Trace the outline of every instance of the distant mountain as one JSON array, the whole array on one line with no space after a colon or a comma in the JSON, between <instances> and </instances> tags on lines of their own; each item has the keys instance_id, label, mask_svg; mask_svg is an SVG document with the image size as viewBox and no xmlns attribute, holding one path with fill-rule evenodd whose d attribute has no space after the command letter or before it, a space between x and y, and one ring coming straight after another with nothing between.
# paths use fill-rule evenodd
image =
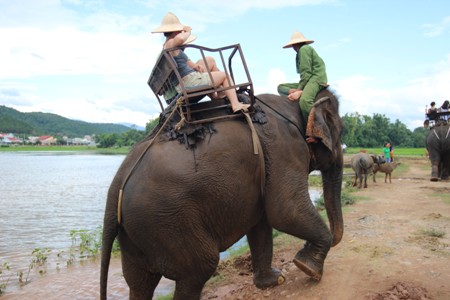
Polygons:
<instances>
[{"instance_id":1,"label":"distant mountain","mask_svg":"<svg viewBox=\"0 0 450 300\"><path fill-rule=\"evenodd\" d=\"M80 137L88 135L107 133L122 133L130 130L132 127L119 124L107 123L90 123L82 121L72 120L55 114L38 112L24 113L8 107L0 105L0 132L7 133L23 133L33 135L59 135L71 137Z\"/></svg>"},{"instance_id":2,"label":"distant mountain","mask_svg":"<svg viewBox=\"0 0 450 300\"><path fill-rule=\"evenodd\" d=\"M120 123L120 124L128 127L132 129L143 131L147 130L146 129L145 127L139 126L135 124L129 123Z\"/></svg>"}]
</instances>

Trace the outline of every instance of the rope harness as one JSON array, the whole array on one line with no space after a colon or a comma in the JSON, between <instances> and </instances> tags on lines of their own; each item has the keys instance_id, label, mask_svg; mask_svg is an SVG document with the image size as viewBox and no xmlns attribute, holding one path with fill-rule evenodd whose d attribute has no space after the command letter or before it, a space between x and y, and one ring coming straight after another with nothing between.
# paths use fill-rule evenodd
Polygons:
<instances>
[{"instance_id":1,"label":"rope harness","mask_svg":"<svg viewBox=\"0 0 450 300\"><path fill-rule=\"evenodd\" d=\"M171 119L175 112L179 112L180 120L175 126L175 131L181 130L185 126L187 122L183 112L182 106L184 102L184 98L182 97L177 100L176 105L161 127L159 129L153 139L149 141L148 145L144 149L128 173L123 182L119 191L117 213L118 224L122 223L121 222L121 210L123 198L123 191L129 179L135 170L136 168L152 145L154 140L158 137ZM253 152L255 155L259 155L259 161L261 168L261 182L260 186L262 199L264 195L265 171L265 165L263 152L261 144L257 133L250 116L248 112L243 112L251 131L253 147Z\"/></svg>"},{"instance_id":2,"label":"rope harness","mask_svg":"<svg viewBox=\"0 0 450 300\"><path fill-rule=\"evenodd\" d=\"M439 141L441 140L437 133L436 132L435 128L434 127L433 132ZM449 127L446 134L445 139L447 139L450 133L450 125Z\"/></svg>"}]
</instances>

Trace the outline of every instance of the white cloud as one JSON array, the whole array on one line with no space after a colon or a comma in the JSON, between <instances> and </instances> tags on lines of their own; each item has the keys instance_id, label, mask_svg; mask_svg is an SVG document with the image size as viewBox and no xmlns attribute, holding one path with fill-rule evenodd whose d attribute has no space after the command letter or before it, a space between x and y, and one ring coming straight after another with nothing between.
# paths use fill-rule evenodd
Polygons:
<instances>
[{"instance_id":1,"label":"white cloud","mask_svg":"<svg viewBox=\"0 0 450 300\"><path fill-rule=\"evenodd\" d=\"M240 0L214 1L208 0L177 0L169 2L168 7L168 11L179 12L184 12L181 21L187 24L190 24L195 30L197 32L203 31L207 24L218 23L243 14L250 10L259 9L279 9L289 7L296 7L308 5L318 5L323 4L338 5L342 2L339 0L279 0L275 1L271 0L248 0L244 1ZM153 1L149 2L153 5Z\"/></svg>"},{"instance_id":2,"label":"white cloud","mask_svg":"<svg viewBox=\"0 0 450 300\"><path fill-rule=\"evenodd\" d=\"M265 84L262 86L254 86L255 92L256 94L260 94L267 93L277 94L277 87L280 83L287 82L286 76L283 70L279 69L280 68L276 68L268 71L268 72Z\"/></svg>"},{"instance_id":3,"label":"white cloud","mask_svg":"<svg viewBox=\"0 0 450 300\"><path fill-rule=\"evenodd\" d=\"M402 86L391 88L385 87L375 79L371 77L363 75L356 75L338 81L332 85L337 91L340 96L340 114L357 112L363 115L371 116L375 113L384 115L394 122L397 118L411 130L423 125L425 110L426 106L433 100L440 106L444 100L450 98L448 84L450 81L450 54L446 60L439 62L433 71L428 76L409 80Z\"/></svg>"},{"instance_id":4,"label":"white cloud","mask_svg":"<svg viewBox=\"0 0 450 300\"><path fill-rule=\"evenodd\" d=\"M345 38L338 39L336 42L326 45L325 48L337 48L345 45L351 42L351 38L347 37L343 37Z\"/></svg>"},{"instance_id":5,"label":"white cloud","mask_svg":"<svg viewBox=\"0 0 450 300\"><path fill-rule=\"evenodd\" d=\"M160 43L157 37L147 36L136 36L105 32L101 33L85 32L72 28L60 27L50 31L34 28L0 29L0 38L3 42L0 52L0 78L11 78L65 74L75 75L84 74L120 74L124 75L140 71L147 66L143 62L152 64L160 51Z\"/></svg>"},{"instance_id":6,"label":"white cloud","mask_svg":"<svg viewBox=\"0 0 450 300\"><path fill-rule=\"evenodd\" d=\"M450 16L446 16L440 23L434 24L425 24L421 26L424 30L424 36L429 37L436 37L442 35L450 26Z\"/></svg>"}]
</instances>

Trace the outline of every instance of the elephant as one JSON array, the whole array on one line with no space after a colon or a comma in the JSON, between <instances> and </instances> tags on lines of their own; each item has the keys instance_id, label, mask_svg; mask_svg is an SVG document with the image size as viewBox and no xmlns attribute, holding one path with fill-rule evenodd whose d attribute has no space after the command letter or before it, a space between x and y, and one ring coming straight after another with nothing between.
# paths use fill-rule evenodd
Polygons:
<instances>
[{"instance_id":1,"label":"elephant","mask_svg":"<svg viewBox=\"0 0 450 300\"><path fill-rule=\"evenodd\" d=\"M350 162L352 168L355 173L355 178L353 186L357 186L357 181L359 180L358 188L362 188L362 183L364 180L364 188L367 188L367 179L368 175L372 172L372 168L375 163L381 163L381 159L379 157L362 152L360 152L352 157Z\"/></svg>"},{"instance_id":2,"label":"elephant","mask_svg":"<svg viewBox=\"0 0 450 300\"><path fill-rule=\"evenodd\" d=\"M440 179L448 179L450 170L450 124L446 123L437 125L430 129L427 135L426 140L426 148L428 153L432 168L430 181L437 181Z\"/></svg>"},{"instance_id":3,"label":"elephant","mask_svg":"<svg viewBox=\"0 0 450 300\"><path fill-rule=\"evenodd\" d=\"M282 284L285 278L281 271L272 266L273 247L272 228L304 240L305 244L293 259L296 266L316 281L320 281L326 256L330 248L341 241L344 229L341 202L341 193L343 170L343 158L341 144L342 121L338 113L338 100L332 91L324 90L320 95L320 105L315 106L318 119L324 129L324 143L306 144L298 103L291 102L285 97L269 94L258 95L253 109L256 122L252 123L244 115L194 126L185 126L180 133L166 115L161 114L159 124L146 139L134 146L119 168L108 191L103 228L100 286L101 299L107 299L107 279L113 241L117 237L120 245L123 274L129 288L129 299L151 299L162 276L175 281L174 299L200 299L202 290L207 280L214 274L220 259L220 254L246 235L250 248L254 284L259 288L268 288ZM321 170L325 202L329 226L318 213L308 194L308 175L314 169ZM256 136L252 134L251 126L255 128ZM258 140L256 150L253 141ZM331 149L324 144L332 145Z\"/></svg>"}]
</instances>

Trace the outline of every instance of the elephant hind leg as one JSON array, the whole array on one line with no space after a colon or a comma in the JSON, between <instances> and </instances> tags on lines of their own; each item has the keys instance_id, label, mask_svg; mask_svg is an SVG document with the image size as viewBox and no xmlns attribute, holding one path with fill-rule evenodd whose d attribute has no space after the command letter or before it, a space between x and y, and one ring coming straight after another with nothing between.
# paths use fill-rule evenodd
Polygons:
<instances>
[{"instance_id":1,"label":"elephant hind leg","mask_svg":"<svg viewBox=\"0 0 450 300\"><path fill-rule=\"evenodd\" d=\"M272 268L273 244L272 231L272 227L268 224L267 220L264 216L257 225L251 229L247 236L248 243L250 247L253 271L253 280L256 287L262 289L280 285L285 281L285 278L279 269Z\"/></svg>"},{"instance_id":2,"label":"elephant hind leg","mask_svg":"<svg viewBox=\"0 0 450 300\"><path fill-rule=\"evenodd\" d=\"M186 299L199 300L204 286L214 273L218 265L220 258L220 254L215 241L206 239L199 239L193 244L197 245L186 249L188 252L179 252L180 257L188 258L189 259L178 260L178 264L175 266L179 269L175 278L176 283L175 287L174 300L184 300Z\"/></svg>"},{"instance_id":3,"label":"elephant hind leg","mask_svg":"<svg viewBox=\"0 0 450 300\"><path fill-rule=\"evenodd\" d=\"M153 298L154 292L156 288L162 277L162 274L154 274L144 270L134 265L130 269L130 265L123 264L123 273L130 290L129 295L129 300L150 300Z\"/></svg>"},{"instance_id":4,"label":"elephant hind leg","mask_svg":"<svg viewBox=\"0 0 450 300\"><path fill-rule=\"evenodd\" d=\"M201 298L201 293L203 288L206 283L207 280L201 282L193 280L195 278L191 278L191 279L180 280L176 282L175 292L174 295L173 300L183 300L187 299L198 300Z\"/></svg>"}]
</instances>

